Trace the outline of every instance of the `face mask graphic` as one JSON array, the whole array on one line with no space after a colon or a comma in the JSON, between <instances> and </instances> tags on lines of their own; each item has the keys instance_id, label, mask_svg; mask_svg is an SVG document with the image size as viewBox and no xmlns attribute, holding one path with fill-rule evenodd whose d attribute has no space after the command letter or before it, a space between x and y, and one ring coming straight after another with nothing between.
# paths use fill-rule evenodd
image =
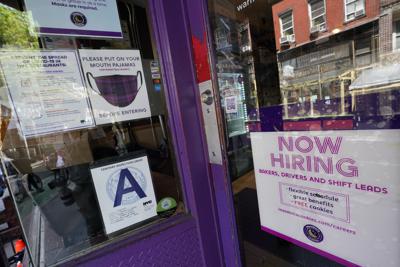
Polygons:
<instances>
[{"instance_id":1,"label":"face mask graphic","mask_svg":"<svg viewBox=\"0 0 400 267\"><path fill-rule=\"evenodd\" d=\"M134 75L118 75L102 76L94 77L92 73L89 72L86 74L88 83L91 89L100 95L110 104L114 106L122 108L127 106L131 104L134 100L138 92L143 84L143 79L141 71L138 71L136 76ZM95 86L93 86L92 80L96 81L95 82ZM138 80L140 80L140 86L138 86Z\"/></svg>"}]
</instances>

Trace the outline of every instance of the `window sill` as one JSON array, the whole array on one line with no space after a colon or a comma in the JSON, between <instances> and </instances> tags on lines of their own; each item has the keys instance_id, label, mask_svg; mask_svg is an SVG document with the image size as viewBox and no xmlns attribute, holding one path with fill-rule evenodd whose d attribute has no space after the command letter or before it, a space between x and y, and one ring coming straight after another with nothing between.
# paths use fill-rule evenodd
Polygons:
<instances>
[{"instance_id":1,"label":"window sill","mask_svg":"<svg viewBox=\"0 0 400 267\"><path fill-rule=\"evenodd\" d=\"M343 24L346 25L351 23L357 20L367 17L367 15L365 14L360 16L359 16L352 19L346 20L345 20Z\"/></svg>"},{"instance_id":2,"label":"window sill","mask_svg":"<svg viewBox=\"0 0 400 267\"><path fill-rule=\"evenodd\" d=\"M310 39L314 40L319 38L323 36L320 35L325 35L323 34L328 33L328 29L326 27L325 29L314 33L311 32L311 30L309 30L310 32L309 37L310 35Z\"/></svg>"}]
</instances>

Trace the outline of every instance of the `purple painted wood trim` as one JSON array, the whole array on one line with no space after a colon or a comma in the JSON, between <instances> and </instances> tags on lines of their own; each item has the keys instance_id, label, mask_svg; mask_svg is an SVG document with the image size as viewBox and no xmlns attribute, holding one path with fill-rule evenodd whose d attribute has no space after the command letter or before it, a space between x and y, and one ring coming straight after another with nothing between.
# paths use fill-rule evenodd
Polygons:
<instances>
[{"instance_id":1,"label":"purple painted wood trim","mask_svg":"<svg viewBox=\"0 0 400 267\"><path fill-rule=\"evenodd\" d=\"M163 69L163 76L168 89L167 92L168 106L171 120L170 125L175 137L174 143L177 150L177 154L180 158L179 166L182 176L182 181L186 196L186 203L191 212L197 220L199 233L204 261L206 266L223 266L223 261L221 251L219 246L220 242L217 227L217 218L215 204L213 198L212 183L206 153L205 133L202 124L200 97L195 76L194 62L192 57L190 27L185 8L184 0L176 1L169 1L151 0L153 19L153 24L157 26L156 38L161 57Z\"/></svg>"},{"instance_id":2,"label":"purple painted wood trim","mask_svg":"<svg viewBox=\"0 0 400 267\"><path fill-rule=\"evenodd\" d=\"M231 186L228 175L227 175L225 166L221 165L211 164L211 166L214 182L214 190L216 197L218 212L219 223L224 254L224 257L226 266L241 266L240 252L236 224L235 213L233 201L233 195L231 190Z\"/></svg>"},{"instance_id":3,"label":"purple painted wood trim","mask_svg":"<svg viewBox=\"0 0 400 267\"><path fill-rule=\"evenodd\" d=\"M227 171L227 161L225 155L223 165L211 164L211 169L214 188L214 192L218 215L219 228L224 256L226 266L240 266L241 264L239 242L237 230L231 183ZM200 40L206 41L209 53L210 70L213 80L214 95L216 96L216 106L220 108L218 88L215 59L213 54L212 37L213 36L209 21L207 0L198 0L196 1L186 0L192 35L193 35ZM220 135L222 140L224 140L223 127L223 123L220 123ZM221 113L217 111L218 121L221 122L223 121ZM203 40L205 31L206 32L207 40ZM221 148L224 154L224 144Z\"/></svg>"}]
</instances>

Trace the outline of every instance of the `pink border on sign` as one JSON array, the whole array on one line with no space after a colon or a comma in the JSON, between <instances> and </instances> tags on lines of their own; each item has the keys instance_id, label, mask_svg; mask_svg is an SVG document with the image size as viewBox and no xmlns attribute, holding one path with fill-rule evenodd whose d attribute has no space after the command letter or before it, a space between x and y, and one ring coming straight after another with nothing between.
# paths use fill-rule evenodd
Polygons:
<instances>
[{"instance_id":1,"label":"pink border on sign","mask_svg":"<svg viewBox=\"0 0 400 267\"><path fill-rule=\"evenodd\" d=\"M275 231L264 226L261 226L261 229L266 232L270 234L285 240L305 249L306 249L314 253L329 259L343 265L347 267L361 267L361 266L351 262L319 249L307 244L295 239Z\"/></svg>"},{"instance_id":2,"label":"pink border on sign","mask_svg":"<svg viewBox=\"0 0 400 267\"><path fill-rule=\"evenodd\" d=\"M279 182L279 186L280 200L281 204L290 207L295 207L293 208L304 210L312 213L315 214L330 218L336 219L336 220L348 223L350 223L350 214L349 195L328 191L301 186L298 185ZM323 193L337 196L342 197L345 199L346 203L346 220L333 216L328 215L300 207L286 203L283 201L282 192L282 185L294 187L301 188L311 191L323 192Z\"/></svg>"}]
</instances>

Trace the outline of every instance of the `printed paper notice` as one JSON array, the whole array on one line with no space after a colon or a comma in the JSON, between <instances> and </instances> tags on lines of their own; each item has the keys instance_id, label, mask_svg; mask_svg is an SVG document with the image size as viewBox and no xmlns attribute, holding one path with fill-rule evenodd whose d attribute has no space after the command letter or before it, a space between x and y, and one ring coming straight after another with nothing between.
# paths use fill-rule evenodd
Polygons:
<instances>
[{"instance_id":1,"label":"printed paper notice","mask_svg":"<svg viewBox=\"0 0 400 267\"><path fill-rule=\"evenodd\" d=\"M238 113L238 97L236 96L227 96L229 97L225 97L225 109L226 113L230 114L233 113Z\"/></svg>"},{"instance_id":2,"label":"printed paper notice","mask_svg":"<svg viewBox=\"0 0 400 267\"><path fill-rule=\"evenodd\" d=\"M28 137L89 127L94 126L94 122L88 102L88 98L80 69L78 58L76 53L72 51L20 51L16 52L3 52L0 56L3 71L9 92L14 111L18 118L23 134Z\"/></svg>"},{"instance_id":3,"label":"printed paper notice","mask_svg":"<svg viewBox=\"0 0 400 267\"><path fill-rule=\"evenodd\" d=\"M156 200L152 181L147 157L143 156L137 158L115 163L95 167L91 169L92 177L105 228L107 235L117 231L148 219L157 215L156 208Z\"/></svg>"},{"instance_id":4,"label":"printed paper notice","mask_svg":"<svg viewBox=\"0 0 400 267\"><path fill-rule=\"evenodd\" d=\"M104 124L150 117L151 113L145 80L143 71L142 62L139 50L79 50L82 66L84 71L88 89L96 124Z\"/></svg>"},{"instance_id":5,"label":"printed paper notice","mask_svg":"<svg viewBox=\"0 0 400 267\"><path fill-rule=\"evenodd\" d=\"M400 178L400 130L345 131L251 133L258 199L262 230L285 239L346 266L386 266L395 267L400 266L400 229Z\"/></svg>"},{"instance_id":6,"label":"printed paper notice","mask_svg":"<svg viewBox=\"0 0 400 267\"><path fill-rule=\"evenodd\" d=\"M48 35L86 36L94 37L123 38L117 7L117 1L113 0L31 0L25 0L27 11L31 14L33 22L39 34Z\"/></svg>"}]
</instances>

